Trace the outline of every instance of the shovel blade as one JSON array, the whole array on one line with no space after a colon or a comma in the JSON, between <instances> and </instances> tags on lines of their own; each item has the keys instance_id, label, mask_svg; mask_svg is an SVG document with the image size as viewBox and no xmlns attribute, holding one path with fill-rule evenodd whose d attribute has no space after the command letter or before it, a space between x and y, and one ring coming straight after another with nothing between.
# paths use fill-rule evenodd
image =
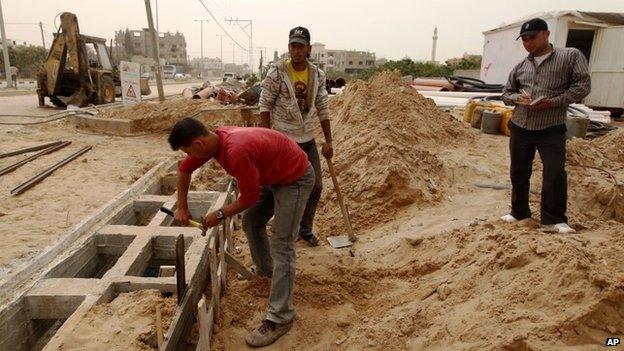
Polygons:
<instances>
[{"instance_id":1,"label":"shovel blade","mask_svg":"<svg viewBox=\"0 0 624 351\"><path fill-rule=\"evenodd\" d=\"M339 236L327 237L327 239L330 244L333 248L342 248L351 246L352 244L347 235L343 235Z\"/></svg>"}]
</instances>

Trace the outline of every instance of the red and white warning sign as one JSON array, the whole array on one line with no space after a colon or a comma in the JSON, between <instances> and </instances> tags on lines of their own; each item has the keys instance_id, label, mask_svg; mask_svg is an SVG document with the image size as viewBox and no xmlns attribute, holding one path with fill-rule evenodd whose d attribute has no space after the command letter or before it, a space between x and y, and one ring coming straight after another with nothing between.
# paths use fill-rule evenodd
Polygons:
<instances>
[{"instance_id":1,"label":"red and white warning sign","mask_svg":"<svg viewBox=\"0 0 624 351\"><path fill-rule=\"evenodd\" d=\"M124 104L133 103L137 103L141 101L140 86L140 74L141 68L139 63L130 62L124 61L120 61L120 74L122 93L122 99Z\"/></svg>"},{"instance_id":2,"label":"red and white warning sign","mask_svg":"<svg viewBox=\"0 0 624 351\"><path fill-rule=\"evenodd\" d=\"M126 96L132 98L136 98L137 96L135 92L135 90L133 84L128 84L128 88L126 94Z\"/></svg>"}]
</instances>

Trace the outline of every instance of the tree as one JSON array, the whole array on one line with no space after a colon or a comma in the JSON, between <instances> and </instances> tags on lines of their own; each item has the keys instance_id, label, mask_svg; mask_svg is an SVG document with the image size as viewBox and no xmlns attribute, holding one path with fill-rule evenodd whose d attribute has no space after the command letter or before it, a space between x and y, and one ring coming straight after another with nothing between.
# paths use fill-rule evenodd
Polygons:
<instances>
[{"instance_id":1,"label":"tree","mask_svg":"<svg viewBox=\"0 0 624 351\"><path fill-rule=\"evenodd\" d=\"M398 70L402 76L411 75L415 77L446 77L452 75L453 69L446 65L441 65L429 62L417 62L413 61L409 58L405 58L398 61L389 61L381 66L363 71L359 77L362 79L368 79L373 75L378 72L386 70Z\"/></svg>"},{"instance_id":2,"label":"tree","mask_svg":"<svg viewBox=\"0 0 624 351\"><path fill-rule=\"evenodd\" d=\"M41 68L47 56L47 51L41 46L28 45L9 46L9 59L11 66L17 67L19 71L19 77L35 78L37 73ZM4 68L4 60L2 50L0 48L0 66Z\"/></svg>"}]
</instances>

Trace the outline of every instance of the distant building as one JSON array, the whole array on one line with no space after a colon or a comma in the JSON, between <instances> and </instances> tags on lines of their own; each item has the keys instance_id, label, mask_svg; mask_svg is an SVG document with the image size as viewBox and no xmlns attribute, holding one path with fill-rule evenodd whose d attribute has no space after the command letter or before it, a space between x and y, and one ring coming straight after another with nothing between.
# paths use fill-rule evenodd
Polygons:
<instances>
[{"instance_id":1,"label":"distant building","mask_svg":"<svg viewBox=\"0 0 624 351\"><path fill-rule=\"evenodd\" d=\"M224 66L220 58L209 58L193 58L190 63L190 64L194 71L201 72L203 77L219 77L223 75L224 70Z\"/></svg>"},{"instance_id":2,"label":"distant building","mask_svg":"<svg viewBox=\"0 0 624 351\"><path fill-rule=\"evenodd\" d=\"M117 60L128 59L138 55L145 57L152 57L152 47L148 29L144 28L140 30L121 30L115 32L115 42L114 55ZM160 58L164 60L166 65L172 65L182 68L188 65L187 57L186 42L184 35L178 32L174 33L166 32L164 33L160 32L158 40Z\"/></svg>"},{"instance_id":3,"label":"distant building","mask_svg":"<svg viewBox=\"0 0 624 351\"><path fill-rule=\"evenodd\" d=\"M311 59L319 64L325 70L331 69L342 72L349 73L359 73L365 69L375 67L376 63L375 53L365 51L347 50L326 49L325 45L321 43L312 43Z\"/></svg>"},{"instance_id":4,"label":"distant building","mask_svg":"<svg viewBox=\"0 0 624 351\"><path fill-rule=\"evenodd\" d=\"M242 77L245 74L250 72L249 65L247 64L240 65L232 63L228 63L224 64L224 72L231 72L237 75Z\"/></svg>"}]
</instances>

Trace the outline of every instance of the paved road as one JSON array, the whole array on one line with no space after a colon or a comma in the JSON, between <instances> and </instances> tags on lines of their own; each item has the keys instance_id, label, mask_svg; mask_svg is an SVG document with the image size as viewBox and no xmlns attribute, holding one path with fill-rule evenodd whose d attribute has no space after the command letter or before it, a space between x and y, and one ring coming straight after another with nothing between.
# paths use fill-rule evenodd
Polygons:
<instances>
[{"instance_id":1,"label":"paved road","mask_svg":"<svg viewBox=\"0 0 624 351\"><path fill-rule=\"evenodd\" d=\"M38 107L37 95L33 93L28 95L10 96L0 97L0 115L5 114L11 115L18 114L23 114L39 116L44 116L59 112L59 109L55 108L48 102L48 106L42 108ZM194 82L192 83L170 84L163 86L165 95L176 95L180 94L184 88L201 85L202 83ZM157 97L157 89L155 85L151 87L152 94L146 97L148 98Z\"/></svg>"}]
</instances>

